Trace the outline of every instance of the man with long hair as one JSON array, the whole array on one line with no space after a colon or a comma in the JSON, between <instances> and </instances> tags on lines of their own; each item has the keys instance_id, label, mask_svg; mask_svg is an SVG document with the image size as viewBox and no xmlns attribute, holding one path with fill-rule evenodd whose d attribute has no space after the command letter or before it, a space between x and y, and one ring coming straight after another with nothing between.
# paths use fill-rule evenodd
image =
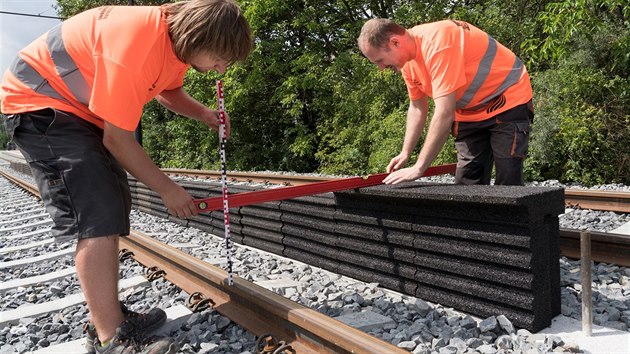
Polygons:
<instances>
[{"instance_id":1,"label":"man with long hair","mask_svg":"<svg viewBox=\"0 0 630 354\"><path fill-rule=\"evenodd\" d=\"M4 76L0 96L9 134L30 164L44 203L54 222L52 233L58 241L78 239L75 257L77 273L90 313L87 347L89 353L176 353L178 345L170 339L144 341L144 335L163 324L167 316L162 309L154 309L144 315L130 311L120 304L118 296L119 267L118 254L119 237L129 234L130 193L125 170L159 194L171 214L185 219L198 213L190 195L158 169L134 138L134 131L138 124L145 104L155 98L168 109L201 122L212 129L218 130L219 114L194 99L182 89L184 75L190 66L201 72L212 71L223 73L230 64L244 60L252 50L251 30L238 5L232 0L192 0L157 6L104 6L86 11L70 18L46 33L22 50ZM229 135L229 119L225 129Z\"/></svg>"}]
</instances>

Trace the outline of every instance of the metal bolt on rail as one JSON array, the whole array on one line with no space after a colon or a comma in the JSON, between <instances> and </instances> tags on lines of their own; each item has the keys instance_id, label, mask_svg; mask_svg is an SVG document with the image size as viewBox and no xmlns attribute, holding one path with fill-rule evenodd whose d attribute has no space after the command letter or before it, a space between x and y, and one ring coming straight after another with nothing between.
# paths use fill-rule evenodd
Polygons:
<instances>
[{"instance_id":1,"label":"metal bolt on rail","mask_svg":"<svg viewBox=\"0 0 630 354\"><path fill-rule=\"evenodd\" d=\"M166 272L156 266L154 266L145 269L145 274L147 278L149 281L153 281L165 276Z\"/></svg>"},{"instance_id":2,"label":"metal bolt on rail","mask_svg":"<svg viewBox=\"0 0 630 354\"><path fill-rule=\"evenodd\" d=\"M277 341L273 335L269 334L264 334L259 336L256 342L255 348L257 354L281 354L296 353L290 345L283 341Z\"/></svg>"},{"instance_id":3,"label":"metal bolt on rail","mask_svg":"<svg viewBox=\"0 0 630 354\"><path fill-rule=\"evenodd\" d=\"M123 248L124 249L119 250L119 256L118 254L119 260L121 262L134 256L134 253L128 250Z\"/></svg>"},{"instance_id":4,"label":"metal bolt on rail","mask_svg":"<svg viewBox=\"0 0 630 354\"><path fill-rule=\"evenodd\" d=\"M200 292L193 292L186 301L186 306L194 312L198 312L215 306L215 302L208 298Z\"/></svg>"}]
</instances>

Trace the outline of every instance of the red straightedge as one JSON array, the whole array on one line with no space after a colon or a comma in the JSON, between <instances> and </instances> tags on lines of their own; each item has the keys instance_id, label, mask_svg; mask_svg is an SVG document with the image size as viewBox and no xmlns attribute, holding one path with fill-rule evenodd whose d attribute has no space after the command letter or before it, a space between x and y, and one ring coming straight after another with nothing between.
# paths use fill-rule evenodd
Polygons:
<instances>
[{"instance_id":1,"label":"red straightedge","mask_svg":"<svg viewBox=\"0 0 630 354\"><path fill-rule=\"evenodd\" d=\"M357 188L373 186L381 184L388 173L383 173L366 176L368 177L354 177L295 186L232 194L229 197L229 207L235 207L256 204L271 201L289 199L304 196ZM213 198L197 199L194 202L200 211L208 211L219 210L223 208L223 197L211 197ZM456 169L456 163L430 167L423 175L423 177L445 174L454 174Z\"/></svg>"}]
</instances>

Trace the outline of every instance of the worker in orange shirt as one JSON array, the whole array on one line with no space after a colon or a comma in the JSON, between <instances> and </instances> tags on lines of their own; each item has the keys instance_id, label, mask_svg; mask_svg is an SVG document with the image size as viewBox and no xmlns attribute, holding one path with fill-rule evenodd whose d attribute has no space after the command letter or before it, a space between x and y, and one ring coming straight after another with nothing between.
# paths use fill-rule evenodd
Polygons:
<instances>
[{"instance_id":1,"label":"worker in orange shirt","mask_svg":"<svg viewBox=\"0 0 630 354\"><path fill-rule=\"evenodd\" d=\"M406 130L402 150L387 166L388 175L383 183L394 184L419 178L435 159L451 132L454 136L458 160L456 174L456 184L490 184L493 163L496 167L495 184L508 185L523 185L523 161L526 156L533 117L532 90L527 70L519 58L512 52L483 31L463 21L447 20L424 24L407 29L388 19L371 19L364 24L358 39L358 45L363 54L381 70L388 69L401 72L407 87L410 103L407 114ZM434 112L421 150L413 166L405 168L424 128L427 117L429 96L434 102Z\"/></svg>"},{"instance_id":2,"label":"worker in orange shirt","mask_svg":"<svg viewBox=\"0 0 630 354\"><path fill-rule=\"evenodd\" d=\"M6 116L7 131L31 166L43 200L54 222L52 233L58 241L78 239L75 256L76 270L90 313L86 346L89 353L150 353L154 354L175 353L179 346L170 338L148 341L144 336L164 323L166 316L163 310L157 308L143 314L130 311L120 304L118 297L119 266L118 255L119 236L129 235L131 201L126 170L159 194L171 214L184 218L197 214L197 209L190 195L158 169L134 138L134 131L138 124L145 104L154 98L168 109L196 120L215 130L219 128L219 113L196 101L182 89L184 75L190 66L200 72L215 71L223 74L230 64L244 60L252 50L251 30L238 5L232 0L191 0L156 6L105 6L89 10L68 19L46 33L22 50L4 76L0 89L1 110ZM229 117L226 117L226 137L229 132Z\"/></svg>"}]
</instances>

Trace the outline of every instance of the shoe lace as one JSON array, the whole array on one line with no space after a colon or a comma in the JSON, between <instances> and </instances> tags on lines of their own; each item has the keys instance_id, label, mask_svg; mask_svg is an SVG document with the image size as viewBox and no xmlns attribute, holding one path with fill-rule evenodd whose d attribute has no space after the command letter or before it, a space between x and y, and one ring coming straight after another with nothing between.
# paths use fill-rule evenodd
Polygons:
<instances>
[{"instance_id":1,"label":"shoe lace","mask_svg":"<svg viewBox=\"0 0 630 354\"><path fill-rule=\"evenodd\" d=\"M142 345L147 346L156 342L157 342L162 339L162 337L154 335L153 336L141 337L138 338L138 340L140 340L142 344Z\"/></svg>"},{"instance_id":2,"label":"shoe lace","mask_svg":"<svg viewBox=\"0 0 630 354\"><path fill-rule=\"evenodd\" d=\"M90 322L88 322L83 324L83 333L87 333L92 330L91 329L90 326L91 326Z\"/></svg>"},{"instance_id":3,"label":"shoe lace","mask_svg":"<svg viewBox=\"0 0 630 354\"><path fill-rule=\"evenodd\" d=\"M138 330L137 325L138 323L133 321L131 318L127 318L126 322L125 320L124 331L123 337L127 340L131 340L134 345L138 348L145 347L161 339L161 337L156 335L148 335L142 331ZM135 314L140 318L142 318L142 314Z\"/></svg>"}]
</instances>

